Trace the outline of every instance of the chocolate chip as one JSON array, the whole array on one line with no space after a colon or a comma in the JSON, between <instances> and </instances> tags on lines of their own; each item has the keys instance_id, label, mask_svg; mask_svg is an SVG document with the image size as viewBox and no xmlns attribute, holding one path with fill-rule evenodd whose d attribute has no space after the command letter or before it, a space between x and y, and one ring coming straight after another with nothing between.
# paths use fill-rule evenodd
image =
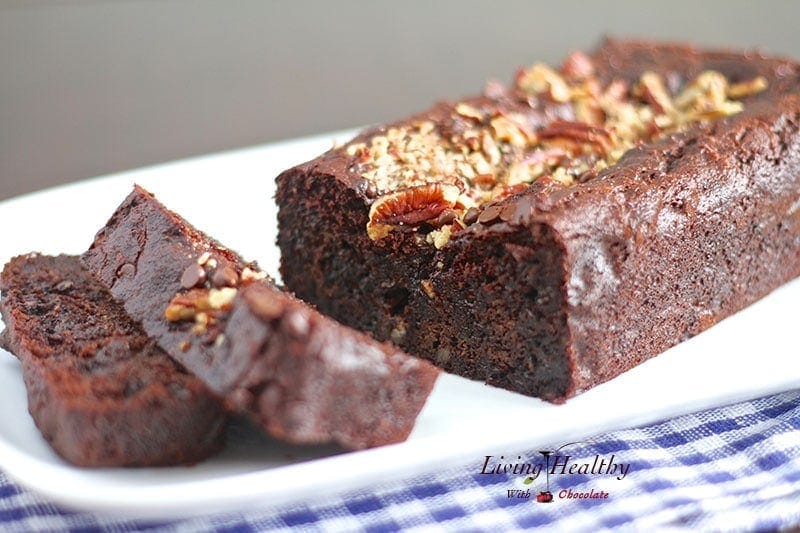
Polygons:
<instances>
[{"instance_id":1,"label":"chocolate chip","mask_svg":"<svg viewBox=\"0 0 800 533\"><path fill-rule=\"evenodd\" d=\"M203 267L196 263L192 263L187 267L183 273L180 281L181 285L184 289L189 289L204 285L206 278L206 273Z\"/></svg>"},{"instance_id":2,"label":"chocolate chip","mask_svg":"<svg viewBox=\"0 0 800 533\"><path fill-rule=\"evenodd\" d=\"M464 215L463 221L465 225L470 225L474 223L478 220L479 214L479 210L474 207L470 207Z\"/></svg>"},{"instance_id":3,"label":"chocolate chip","mask_svg":"<svg viewBox=\"0 0 800 533\"><path fill-rule=\"evenodd\" d=\"M234 269L228 266L224 266L224 267L217 269L212 276L212 283L216 288L227 287L236 287L238 283L238 275Z\"/></svg>"},{"instance_id":4,"label":"chocolate chip","mask_svg":"<svg viewBox=\"0 0 800 533\"><path fill-rule=\"evenodd\" d=\"M490 205L483 210L478 217L478 222L485 224L489 223L495 220L499 217L502 210L501 206L494 205Z\"/></svg>"},{"instance_id":5,"label":"chocolate chip","mask_svg":"<svg viewBox=\"0 0 800 533\"><path fill-rule=\"evenodd\" d=\"M594 169L590 169L578 175L574 180L579 183L584 183L589 181L597 177L598 172Z\"/></svg>"},{"instance_id":6,"label":"chocolate chip","mask_svg":"<svg viewBox=\"0 0 800 533\"><path fill-rule=\"evenodd\" d=\"M456 217L456 213L452 210L447 209L442 212L437 219L436 224L438 226L442 226L450 224L454 221Z\"/></svg>"},{"instance_id":7,"label":"chocolate chip","mask_svg":"<svg viewBox=\"0 0 800 533\"><path fill-rule=\"evenodd\" d=\"M302 311L294 311L285 316L283 320L284 327L286 332L291 335L298 338L303 338L309 331L310 327L308 319Z\"/></svg>"},{"instance_id":8,"label":"chocolate chip","mask_svg":"<svg viewBox=\"0 0 800 533\"><path fill-rule=\"evenodd\" d=\"M264 294L253 294L250 292L245 292L245 297L253 312L260 317L269 320L279 318L283 313L283 307L277 300L277 299Z\"/></svg>"},{"instance_id":9,"label":"chocolate chip","mask_svg":"<svg viewBox=\"0 0 800 533\"><path fill-rule=\"evenodd\" d=\"M136 270L134 265L129 263L124 263L126 264L121 265L117 271L117 276L121 278L127 277L131 277L135 274L135 270Z\"/></svg>"},{"instance_id":10,"label":"chocolate chip","mask_svg":"<svg viewBox=\"0 0 800 533\"><path fill-rule=\"evenodd\" d=\"M500 219L505 222L509 222L516 218L517 208L516 204L512 203L504 207L500 214Z\"/></svg>"}]
</instances>

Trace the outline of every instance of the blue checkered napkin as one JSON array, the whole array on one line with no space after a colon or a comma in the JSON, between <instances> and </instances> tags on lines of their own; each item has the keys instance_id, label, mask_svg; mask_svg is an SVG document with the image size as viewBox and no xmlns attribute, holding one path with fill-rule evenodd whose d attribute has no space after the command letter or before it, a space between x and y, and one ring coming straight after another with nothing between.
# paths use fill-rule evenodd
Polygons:
<instances>
[{"instance_id":1,"label":"blue checkered napkin","mask_svg":"<svg viewBox=\"0 0 800 533\"><path fill-rule=\"evenodd\" d=\"M536 494L548 488L544 469L537 477L514 474L481 474L486 458L477 456L472 463L366 491L292 507L255 509L172 522L138 522L91 514L64 511L0 477L0 529L23 530L87 530L107 528L122 531L157 528L180 531L208 530L235 531L298 529L328 531L357 530L514 530L540 527L574 530L592 530L621 527L638 530L672 527L707 530L771 530L800 524L800 390L664 421L651 426L614 432L561 448L555 473L549 477L549 487L555 501L537 504ZM623 479L599 471L569 474L569 465L594 465L610 459L619 466L630 465ZM498 450L492 461L501 456L532 465L545 461L537 449L521 455L509 450ZM609 493L607 498L567 498L571 495ZM508 497L509 491L529 490L530 498ZM564 456L571 456L565 467Z\"/></svg>"}]
</instances>

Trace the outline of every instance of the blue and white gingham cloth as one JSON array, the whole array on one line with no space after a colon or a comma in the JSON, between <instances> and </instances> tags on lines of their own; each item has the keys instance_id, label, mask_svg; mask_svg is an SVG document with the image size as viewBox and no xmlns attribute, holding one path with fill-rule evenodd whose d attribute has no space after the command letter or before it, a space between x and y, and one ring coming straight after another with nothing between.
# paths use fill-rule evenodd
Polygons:
<instances>
[{"instance_id":1,"label":"blue and white gingham cloth","mask_svg":"<svg viewBox=\"0 0 800 533\"><path fill-rule=\"evenodd\" d=\"M617 462L631 463L630 470L622 481L610 476L576 475L550 476L550 490L557 499L547 504L535 502L535 492L544 488L544 475L526 487L533 487L530 499L508 498L508 488L526 488L520 475L482 475L483 456L468 464L394 484L291 507L253 509L171 522L145 522L64 510L21 488L0 474L0 530L92 530L137 531L157 528L175 531L217 530L222 531L300 530L323 531L381 531L402 529L423 531L514 530L537 528L579 530L622 528L637 530L669 529L714 530L771 530L800 525L800 389L755 400L671 419L657 424L605 434L569 448L572 462L614 455ZM608 499L558 499L560 491L587 492L591 490L609 492ZM535 449L521 456L535 463L543 458Z\"/></svg>"}]
</instances>

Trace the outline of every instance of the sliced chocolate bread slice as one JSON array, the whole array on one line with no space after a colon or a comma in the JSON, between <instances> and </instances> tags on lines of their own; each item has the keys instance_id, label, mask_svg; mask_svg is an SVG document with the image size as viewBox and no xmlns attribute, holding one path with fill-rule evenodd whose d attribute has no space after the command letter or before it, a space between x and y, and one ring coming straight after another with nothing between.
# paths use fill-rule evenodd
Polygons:
<instances>
[{"instance_id":1,"label":"sliced chocolate bread slice","mask_svg":"<svg viewBox=\"0 0 800 533\"><path fill-rule=\"evenodd\" d=\"M31 254L12 259L2 271L0 308L6 327L0 343L20 360L27 390L29 411L37 426L51 446L62 458L78 466L151 466L195 463L220 450L227 416L220 402L201 381L186 372L151 341L106 289L83 268L78 257L70 256L51 257Z\"/></svg>"},{"instance_id":2,"label":"sliced chocolate bread slice","mask_svg":"<svg viewBox=\"0 0 800 533\"><path fill-rule=\"evenodd\" d=\"M194 228L176 214L169 211L149 193L137 186L98 234L92 246L83 256L84 264L103 282L162 348L224 398L233 411L247 415L272 436L294 443L317 443L334 442L352 450L402 441L408 436L439 372L427 362L408 356L390 344L378 342L364 334L343 326L279 289L256 267Z\"/></svg>"}]
</instances>

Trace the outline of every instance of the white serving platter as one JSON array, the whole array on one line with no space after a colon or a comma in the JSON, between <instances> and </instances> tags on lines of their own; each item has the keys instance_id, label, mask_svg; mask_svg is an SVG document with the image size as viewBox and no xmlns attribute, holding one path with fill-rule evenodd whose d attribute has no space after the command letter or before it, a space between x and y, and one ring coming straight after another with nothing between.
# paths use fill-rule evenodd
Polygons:
<instances>
[{"instance_id":1,"label":"white serving platter","mask_svg":"<svg viewBox=\"0 0 800 533\"><path fill-rule=\"evenodd\" d=\"M637 425L716 405L721 405L800 386L800 330L795 322L800 310L800 281L795 281L727 320L617 378L559 406L448 375L440 378L407 443L347 454L333 448L297 447L276 443L247 428L233 427L226 452L194 467L151 469L80 469L66 464L50 450L29 418L19 365L11 355L0 350L0 468L20 483L65 506L139 517L175 517L258 505L273 506L320 499L332 494L408 477L448 465L465 464L479 472L485 454L507 455L545 445L562 443L606 431ZM282 170L315 156L330 147L334 139L345 140L353 132L340 132L181 161L112 175L0 202L0 263L22 252L81 253L136 182L155 193L165 204L211 235L277 275L279 255L275 242L274 177Z\"/></svg>"}]
</instances>

